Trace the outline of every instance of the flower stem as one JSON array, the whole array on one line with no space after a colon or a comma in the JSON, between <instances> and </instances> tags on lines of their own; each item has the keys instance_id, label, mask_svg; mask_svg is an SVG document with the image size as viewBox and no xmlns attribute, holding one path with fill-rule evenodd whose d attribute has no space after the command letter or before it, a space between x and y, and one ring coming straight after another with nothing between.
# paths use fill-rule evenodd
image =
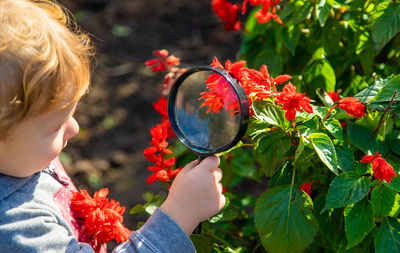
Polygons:
<instances>
[{"instance_id":1,"label":"flower stem","mask_svg":"<svg viewBox=\"0 0 400 253\"><path fill-rule=\"evenodd\" d=\"M335 104L335 105L331 107L325 116L323 120L324 122L326 120L333 110L335 108L339 105L337 104Z\"/></svg>"}]
</instances>

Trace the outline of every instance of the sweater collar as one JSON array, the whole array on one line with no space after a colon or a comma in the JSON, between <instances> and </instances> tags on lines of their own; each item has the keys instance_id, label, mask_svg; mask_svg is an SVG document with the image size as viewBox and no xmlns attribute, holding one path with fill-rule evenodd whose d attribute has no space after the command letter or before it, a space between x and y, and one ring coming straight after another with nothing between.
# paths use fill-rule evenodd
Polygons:
<instances>
[{"instance_id":1,"label":"sweater collar","mask_svg":"<svg viewBox=\"0 0 400 253\"><path fill-rule=\"evenodd\" d=\"M38 174L37 172L36 174L26 177L21 178L9 176L2 174L0 174L0 200L2 200L6 198L13 193L17 191L22 187L32 178L39 175Z\"/></svg>"}]
</instances>

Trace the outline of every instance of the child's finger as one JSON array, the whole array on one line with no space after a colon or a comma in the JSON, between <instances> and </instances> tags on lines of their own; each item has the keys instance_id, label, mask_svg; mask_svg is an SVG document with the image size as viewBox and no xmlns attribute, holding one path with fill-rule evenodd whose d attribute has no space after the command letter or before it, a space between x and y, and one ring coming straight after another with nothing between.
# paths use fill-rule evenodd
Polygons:
<instances>
[{"instance_id":1,"label":"child's finger","mask_svg":"<svg viewBox=\"0 0 400 253\"><path fill-rule=\"evenodd\" d=\"M193 168L197 165L198 161L199 160L195 160L193 161L188 164L182 169L180 173L183 173L181 172L185 173Z\"/></svg>"},{"instance_id":2,"label":"child's finger","mask_svg":"<svg viewBox=\"0 0 400 253\"><path fill-rule=\"evenodd\" d=\"M197 166L202 168L206 168L210 171L212 171L219 167L218 166L220 162L220 160L218 156L214 155L204 158L203 161Z\"/></svg>"},{"instance_id":3,"label":"child's finger","mask_svg":"<svg viewBox=\"0 0 400 253\"><path fill-rule=\"evenodd\" d=\"M224 195L222 193L220 196L219 205L219 209L221 209L225 206L226 202L226 199Z\"/></svg>"},{"instance_id":4,"label":"child's finger","mask_svg":"<svg viewBox=\"0 0 400 253\"><path fill-rule=\"evenodd\" d=\"M222 177L223 177L223 173L221 169L219 168L217 168L213 170L212 173L213 173L215 177L217 182L221 181Z\"/></svg>"},{"instance_id":5,"label":"child's finger","mask_svg":"<svg viewBox=\"0 0 400 253\"><path fill-rule=\"evenodd\" d=\"M218 189L218 191L221 195L223 190L223 185L220 183L218 183L217 187Z\"/></svg>"}]
</instances>

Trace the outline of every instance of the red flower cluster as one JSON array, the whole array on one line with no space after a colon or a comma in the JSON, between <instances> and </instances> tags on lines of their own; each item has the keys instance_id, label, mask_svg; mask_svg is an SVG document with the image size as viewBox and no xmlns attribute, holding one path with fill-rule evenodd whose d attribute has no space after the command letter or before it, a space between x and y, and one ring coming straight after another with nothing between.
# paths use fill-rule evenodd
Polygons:
<instances>
[{"instance_id":1,"label":"red flower cluster","mask_svg":"<svg viewBox=\"0 0 400 253\"><path fill-rule=\"evenodd\" d=\"M338 103L339 103L339 107L347 112L348 114L357 118L362 118L364 115L365 117L365 109L364 105L360 103L360 102L357 98L351 97L346 97L341 99L340 99Z\"/></svg>"},{"instance_id":2,"label":"red flower cluster","mask_svg":"<svg viewBox=\"0 0 400 253\"><path fill-rule=\"evenodd\" d=\"M261 24L262 23L266 23L270 21L271 19L275 19L277 22L278 23L282 25L283 23L282 21L276 13L276 9L275 6L281 1L279 0L264 0L264 1L263 5L261 9L255 13L255 18L257 18L257 22ZM271 12L269 11L271 8Z\"/></svg>"},{"instance_id":3,"label":"red flower cluster","mask_svg":"<svg viewBox=\"0 0 400 253\"><path fill-rule=\"evenodd\" d=\"M340 97L336 92L332 91L328 91L328 96L333 100L331 101L336 102L340 100Z\"/></svg>"},{"instance_id":4,"label":"red flower cluster","mask_svg":"<svg viewBox=\"0 0 400 253\"><path fill-rule=\"evenodd\" d=\"M236 31L240 29L241 23L238 19L238 14L240 11L240 4L232 4L226 0L212 0L212 9L219 18L221 22L225 22L224 27L228 32L234 30ZM275 6L281 1L279 0L244 0L242 7L242 15L244 15L247 9L247 3L253 6L262 5L261 9L255 13L255 17L258 23L264 23L268 22L272 19L276 19L279 24L283 24L283 23L277 14Z\"/></svg>"},{"instance_id":5,"label":"red flower cluster","mask_svg":"<svg viewBox=\"0 0 400 253\"><path fill-rule=\"evenodd\" d=\"M251 106L253 100L263 100L277 94L275 85L288 81L292 77L289 75L281 75L275 78L275 79L270 76L266 66L262 65L259 71L245 67L246 61L239 61L232 63L231 61L227 60L224 67L215 56L211 66L227 70L231 75L237 79L244 89L249 99L250 108L251 111ZM213 113L218 113L221 108L235 112L239 106L233 91L230 91L229 86L218 74L213 74L206 80L209 91L202 93L201 99L206 100L202 106L210 106L208 111L212 110ZM252 110L251 115L253 114Z\"/></svg>"},{"instance_id":6,"label":"red flower cluster","mask_svg":"<svg viewBox=\"0 0 400 253\"><path fill-rule=\"evenodd\" d=\"M232 116L237 110L238 112L239 104L236 95L234 91L228 82L223 77L216 73L209 75L206 81L207 87L210 91L202 92L200 99L204 101L201 107L208 106L207 114L211 111L218 114L223 107L227 111L231 110Z\"/></svg>"},{"instance_id":7,"label":"red flower cluster","mask_svg":"<svg viewBox=\"0 0 400 253\"><path fill-rule=\"evenodd\" d=\"M168 118L168 102L166 98L162 97L160 97L156 103L153 103L153 108L160 114L161 118L161 125L165 126L167 130L167 139L168 139L175 136L175 134L173 131Z\"/></svg>"},{"instance_id":8,"label":"red flower cluster","mask_svg":"<svg viewBox=\"0 0 400 253\"><path fill-rule=\"evenodd\" d=\"M157 57L157 58L152 59L145 62L146 66L147 66L151 67L151 71L154 72L160 72L165 71L169 69L174 66L176 66L180 64L180 59L172 55L168 57L169 52L167 50L163 49L164 50L157 50L153 52L153 55Z\"/></svg>"},{"instance_id":9,"label":"red flower cluster","mask_svg":"<svg viewBox=\"0 0 400 253\"><path fill-rule=\"evenodd\" d=\"M366 115L365 114L365 107L357 98L351 97L347 97L340 99L339 95L338 95L334 92L328 92L328 94L335 103L338 102L338 103L331 107L327 113L324 118L325 121L333 110L335 108L338 106L342 109L346 111L349 115L360 119L361 118Z\"/></svg>"},{"instance_id":10,"label":"red flower cluster","mask_svg":"<svg viewBox=\"0 0 400 253\"><path fill-rule=\"evenodd\" d=\"M164 76L162 90L162 95L164 96L168 96L172 87L173 84L179 76L187 70L187 68L181 68L174 67L170 68L168 73Z\"/></svg>"},{"instance_id":11,"label":"red flower cluster","mask_svg":"<svg viewBox=\"0 0 400 253\"><path fill-rule=\"evenodd\" d=\"M114 239L118 242L122 242L127 240L131 232L130 230L123 225L123 214L125 211L125 207L121 207L119 203L112 199L110 200L106 198L109 192L107 188L103 188L94 194L93 199L86 190L82 190L79 192L74 192L71 201L71 208L79 218L83 220L86 234L92 238L96 245L106 243Z\"/></svg>"},{"instance_id":12,"label":"red flower cluster","mask_svg":"<svg viewBox=\"0 0 400 253\"><path fill-rule=\"evenodd\" d=\"M392 166L383 158L379 152L376 152L375 155L371 155L363 156L362 160L360 160L360 162L365 163L372 163L372 168L374 173L374 177L381 182L384 180L388 183L390 184L390 183L393 178L393 177L397 177L397 175L394 170Z\"/></svg>"},{"instance_id":13,"label":"red flower cluster","mask_svg":"<svg viewBox=\"0 0 400 253\"><path fill-rule=\"evenodd\" d=\"M218 17L219 18L221 22L225 22L224 24L224 28L228 31L236 30L236 31L240 29L241 25L241 23L238 19L238 14L240 10L240 4L232 4L228 2L225 0L212 0L212 9Z\"/></svg>"},{"instance_id":14,"label":"red flower cluster","mask_svg":"<svg viewBox=\"0 0 400 253\"><path fill-rule=\"evenodd\" d=\"M168 159L164 159L166 154L170 154L173 152L167 148L168 144L167 140L167 129L165 125L158 124L155 128L151 128L150 132L152 136L152 139L150 143L150 147L145 149L143 153L147 160L156 164L157 165L148 167L149 170L155 172L145 181L150 184L151 184L158 180L164 182L170 182L178 174L181 169L172 170L171 166L172 167L175 163L175 156Z\"/></svg>"},{"instance_id":15,"label":"red flower cluster","mask_svg":"<svg viewBox=\"0 0 400 253\"><path fill-rule=\"evenodd\" d=\"M303 112L303 110L309 113L313 113L313 109L310 104L310 98L306 97L304 93L298 93L295 86L289 82L277 96L275 102L279 104L282 104L282 109L286 110L285 116L289 122L295 119L297 110L298 111Z\"/></svg>"}]
</instances>

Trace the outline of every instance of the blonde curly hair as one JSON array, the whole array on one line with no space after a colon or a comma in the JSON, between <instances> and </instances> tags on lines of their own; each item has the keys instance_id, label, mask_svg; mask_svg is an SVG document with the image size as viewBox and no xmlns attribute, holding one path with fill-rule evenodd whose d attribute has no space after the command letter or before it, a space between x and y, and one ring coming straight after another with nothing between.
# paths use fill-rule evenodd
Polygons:
<instances>
[{"instance_id":1,"label":"blonde curly hair","mask_svg":"<svg viewBox=\"0 0 400 253\"><path fill-rule=\"evenodd\" d=\"M10 130L24 118L48 111L63 108L77 101L87 92L90 82L91 60L94 53L94 49L88 35L79 30L71 15L60 5L55 2L47 0L0 0L0 139L4 138Z\"/></svg>"}]
</instances>

